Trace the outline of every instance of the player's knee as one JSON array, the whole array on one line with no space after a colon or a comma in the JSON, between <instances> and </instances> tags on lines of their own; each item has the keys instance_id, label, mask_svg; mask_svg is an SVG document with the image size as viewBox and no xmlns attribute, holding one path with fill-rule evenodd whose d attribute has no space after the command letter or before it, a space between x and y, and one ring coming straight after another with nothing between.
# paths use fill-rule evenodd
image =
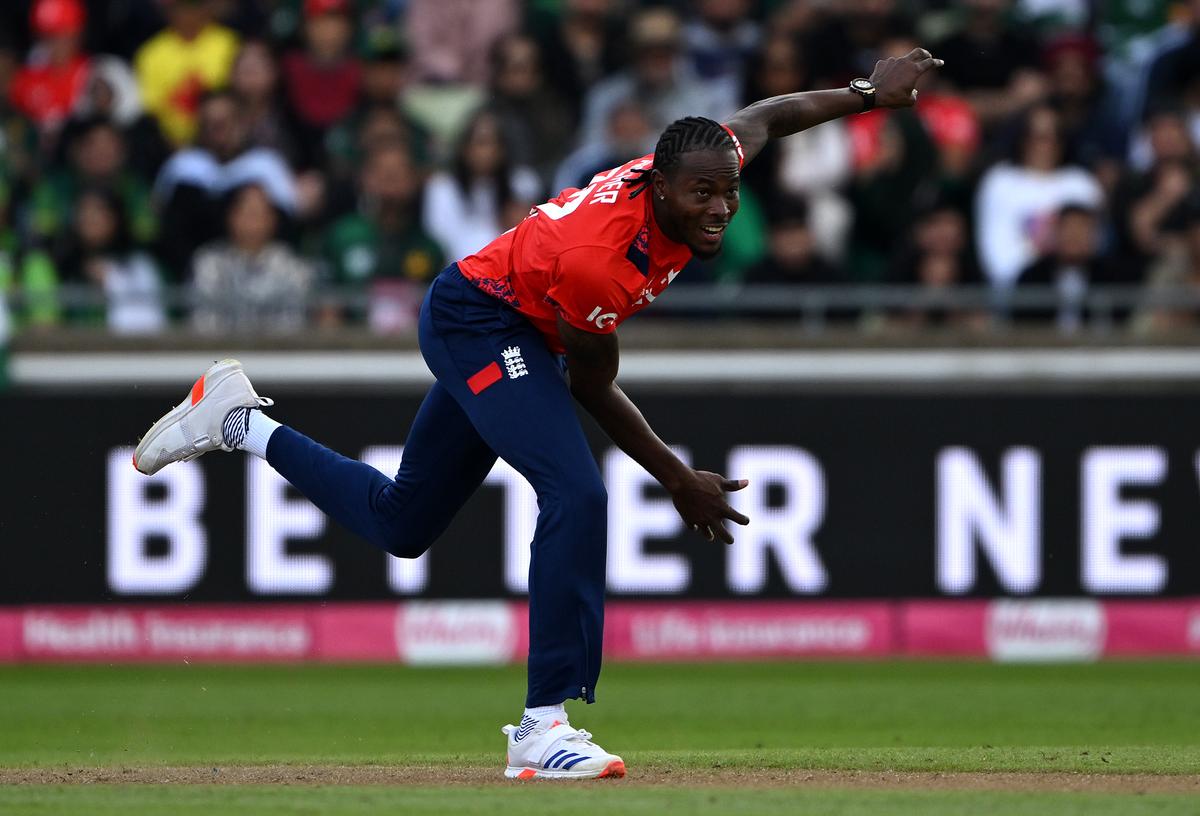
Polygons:
<instances>
[{"instance_id":1,"label":"player's knee","mask_svg":"<svg viewBox=\"0 0 1200 816\"><path fill-rule=\"evenodd\" d=\"M418 529L410 528L406 529L390 524L380 524L371 537L371 543L388 553L399 558L415 559L424 553L432 543L432 537Z\"/></svg>"},{"instance_id":2,"label":"player's knee","mask_svg":"<svg viewBox=\"0 0 1200 816\"><path fill-rule=\"evenodd\" d=\"M569 489L562 498L564 512L571 518L590 525L598 523L606 518L608 497L604 483L598 474L593 478L572 482Z\"/></svg>"}]
</instances>

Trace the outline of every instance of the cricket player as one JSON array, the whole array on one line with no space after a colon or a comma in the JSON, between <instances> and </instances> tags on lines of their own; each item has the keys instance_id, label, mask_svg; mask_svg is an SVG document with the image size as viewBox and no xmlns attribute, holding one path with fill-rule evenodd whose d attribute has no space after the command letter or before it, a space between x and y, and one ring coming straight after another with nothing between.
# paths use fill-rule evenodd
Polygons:
<instances>
[{"instance_id":1,"label":"cricket player","mask_svg":"<svg viewBox=\"0 0 1200 816\"><path fill-rule=\"evenodd\" d=\"M185 400L153 425L137 447L133 465L145 475L214 450L242 450L263 458L321 510L361 537L397 557L416 558L428 549L501 457L525 477L537 493L539 509L529 575L530 640L527 695L520 725L503 727L507 740L507 778L589 778L625 776L625 763L571 724L563 703L574 698L594 702L601 664L606 561L606 490L573 408L572 398L582 404L617 445L665 487L685 524L710 540L734 541L724 522L749 523L727 503L725 492L744 488L747 482L691 468L670 451L615 382L620 362L616 327L659 297L692 257L711 258L720 251L724 233L739 207L739 171L772 138L784 137L826 121L878 107L901 108L916 103L915 80L941 62L921 48L877 63L870 78L855 79L845 88L783 95L753 103L722 124L693 116L674 122L663 132L653 153L597 175L583 189L567 189L474 255L452 264L432 283L419 313L419 348L436 379L413 422L395 478L332 451L263 413L272 401L259 397L236 360L219 361L196 382Z\"/></svg>"}]
</instances>

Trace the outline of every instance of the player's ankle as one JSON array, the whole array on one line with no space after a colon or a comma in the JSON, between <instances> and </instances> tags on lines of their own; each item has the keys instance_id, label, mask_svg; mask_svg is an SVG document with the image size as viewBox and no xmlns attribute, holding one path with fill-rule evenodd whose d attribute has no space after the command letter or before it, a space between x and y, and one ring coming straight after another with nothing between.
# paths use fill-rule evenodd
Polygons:
<instances>
[{"instance_id":1,"label":"player's ankle","mask_svg":"<svg viewBox=\"0 0 1200 816\"><path fill-rule=\"evenodd\" d=\"M565 723L568 721L568 716L562 703L555 705L531 707L525 707L524 716L530 717L536 720L540 720L553 718Z\"/></svg>"},{"instance_id":2,"label":"player's ankle","mask_svg":"<svg viewBox=\"0 0 1200 816\"><path fill-rule=\"evenodd\" d=\"M230 411L223 424L223 432L226 444L231 448L242 450L265 459L267 446L271 436L280 424L256 408L240 407Z\"/></svg>"}]
</instances>

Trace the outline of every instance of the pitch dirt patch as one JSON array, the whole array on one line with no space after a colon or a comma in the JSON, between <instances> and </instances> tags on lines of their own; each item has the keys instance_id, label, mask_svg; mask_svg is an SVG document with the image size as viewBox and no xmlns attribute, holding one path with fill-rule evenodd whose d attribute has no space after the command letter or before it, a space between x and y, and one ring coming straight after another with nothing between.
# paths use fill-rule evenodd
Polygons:
<instances>
[{"instance_id":1,"label":"pitch dirt patch","mask_svg":"<svg viewBox=\"0 0 1200 816\"><path fill-rule=\"evenodd\" d=\"M934 790L1156 794L1200 794L1200 775L1094 774L1058 773L964 773L735 768L681 769L654 767L632 770L624 780L605 780L594 783L643 787L657 786L850 789L859 790ZM448 769L442 765L367 766L311 765L268 765L260 766L113 767L109 768L63 767L17 769L0 767L0 785L25 784L60 784L275 785L306 786L345 785L415 786L527 784L503 779L500 769L476 768Z\"/></svg>"}]
</instances>

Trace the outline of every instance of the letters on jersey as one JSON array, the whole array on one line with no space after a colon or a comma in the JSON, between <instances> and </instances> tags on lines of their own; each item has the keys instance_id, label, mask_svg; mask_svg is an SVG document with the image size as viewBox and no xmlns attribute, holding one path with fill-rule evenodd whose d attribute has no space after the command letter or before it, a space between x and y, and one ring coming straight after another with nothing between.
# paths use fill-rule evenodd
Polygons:
<instances>
[{"instance_id":1,"label":"letters on jersey","mask_svg":"<svg viewBox=\"0 0 1200 816\"><path fill-rule=\"evenodd\" d=\"M556 328L559 314L571 326L594 333L612 333L620 323L659 297L691 258L690 249L665 237L654 220L650 193L631 199L623 179L636 169L650 167L653 156L645 156L595 176L584 189L567 188L551 201L535 207L527 218L480 251L458 262L462 274L485 292L504 301L524 315L543 333L551 349L559 354L564 350Z\"/></svg>"}]
</instances>

